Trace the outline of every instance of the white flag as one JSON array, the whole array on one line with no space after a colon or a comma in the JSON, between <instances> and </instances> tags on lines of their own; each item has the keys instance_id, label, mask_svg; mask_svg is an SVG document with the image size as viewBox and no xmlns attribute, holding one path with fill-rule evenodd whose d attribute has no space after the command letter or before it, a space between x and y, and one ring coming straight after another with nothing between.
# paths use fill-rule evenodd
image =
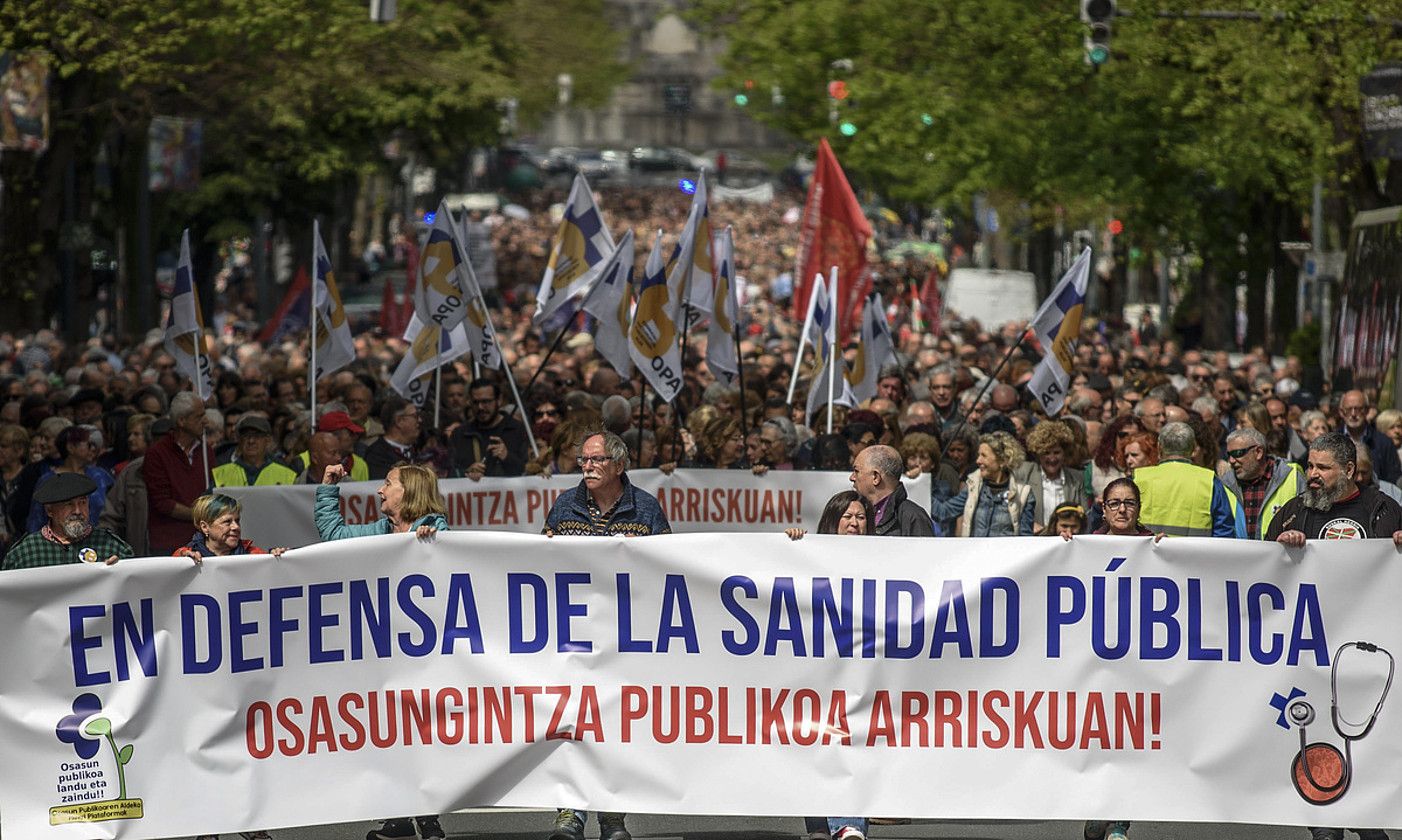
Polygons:
<instances>
[{"instance_id":1,"label":"white flag","mask_svg":"<svg viewBox=\"0 0 1402 840\"><path fill-rule=\"evenodd\" d=\"M319 232L319 223L314 220L313 286L313 316L316 326L316 368L313 378L317 381L347 365L355 358L354 344L330 261Z\"/></svg>"},{"instance_id":2,"label":"white flag","mask_svg":"<svg viewBox=\"0 0 1402 840\"><path fill-rule=\"evenodd\" d=\"M709 213L705 173L703 169L698 175L687 224L681 235L681 248L691 254L689 261L690 272L682 278L681 290L691 308L709 313L712 311L715 280L712 232Z\"/></svg>"},{"instance_id":3,"label":"white flag","mask_svg":"<svg viewBox=\"0 0 1402 840\"><path fill-rule=\"evenodd\" d=\"M637 302L629 335L630 357L659 395L669 402L676 397L683 385L680 350L678 344L677 318L681 310L679 293L672 288L661 253L662 235L659 230L637 291ZM680 277L681 249L678 244L672 263L674 276Z\"/></svg>"},{"instance_id":4,"label":"white flag","mask_svg":"<svg viewBox=\"0 0 1402 840\"><path fill-rule=\"evenodd\" d=\"M824 294L813 294L812 319L810 327L816 335L814 341L821 364L818 372L811 382L806 409L806 422L811 425L814 416L819 408L828 404L830 395L832 404L850 406L856 404L845 374L845 360L836 341L837 319L836 314L837 270L834 266ZM823 286L820 274L815 281L815 288Z\"/></svg>"},{"instance_id":5,"label":"white flag","mask_svg":"<svg viewBox=\"0 0 1402 840\"><path fill-rule=\"evenodd\" d=\"M631 376L633 367L629 346L629 333L632 321L634 261L635 257L634 234L630 227L623 235L598 276L597 286L589 296L584 309L598 321L595 336L595 348L623 378Z\"/></svg>"},{"instance_id":6,"label":"white flag","mask_svg":"<svg viewBox=\"0 0 1402 840\"><path fill-rule=\"evenodd\" d=\"M728 227L716 237L715 256L716 273L711 312L712 318L709 326L706 358L708 367L715 378L727 386L734 385L740 371L737 355L737 297L734 281L734 249L732 228Z\"/></svg>"},{"instance_id":7,"label":"white flag","mask_svg":"<svg viewBox=\"0 0 1402 840\"><path fill-rule=\"evenodd\" d=\"M537 295L537 309L533 319L538 323L544 320L584 291L597 274L608 254L614 250L614 243L583 175L577 175L566 203L563 216L552 242L549 258Z\"/></svg>"},{"instance_id":8,"label":"white flag","mask_svg":"<svg viewBox=\"0 0 1402 840\"><path fill-rule=\"evenodd\" d=\"M466 315L467 303L459 277L463 260L462 251L454 234L451 214L444 203L440 203L430 228L420 259L413 294L414 313L426 324L434 324L446 330L456 327Z\"/></svg>"},{"instance_id":9,"label":"white flag","mask_svg":"<svg viewBox=\"0 0 1402 840\"><path fill-rule=\"evenodd\" d=\"M426 324L414 314L406 331L405 338L411 345L391 377L391 386L400 394L419 408L424 405L429 389L428 379L439 366L446 364L470 352L471 346L465 329L461 323L453 329L446 332L436 325Z\"/></svg>"},{"instance_id":10,"label":"white flag","mask_svg":"<svg viewBox=\"0 0 1402 840\"><path fill-rule=\"evenodd\" d=\"M201 309L194 283L188 229L182 232L181 246L164 340L165 349L174 357L179 371L191 380L194 392L202 399L208 399L213 391L209 359L203 349L204 326Z\"/></svg>"},{"instance_id":11,"label":"white flag","mask_svg":"<svg viewBox=\"0 0 1402 840\"><path fill-rule=\"evenodd\" d=\"M459 273L459 284L463 291L466 315L460 325L464 331L470 350L480 367L491 370L502 369L502 360L493 322L485 303L475 270L469 258L465 240L459 239L457 243L463 258ZM466 228L457 228L454 236L461 236Z\"/></svg>"},{"instance_id":12,"label":"white flag","mask_svg":"<svg viewBox=\"0 0 1402 840\"><path fill-rule=\"evenodd\" d=\"M874 292L867 297L861 323L860 339L852 368L847 375L855 402L860 403L876 396L881 368L895 357L894 342L886 317L884 303L879 293Z\"/></svg>"},{"instance_id":13,"label":"white flag","mask_svg":"<svg viewBox=\"0 0 1402 840\"><path fill-rule=\"evenodd\" d=\"M1028 387L1041 403L1049 416L1055 416L1060 410L1065 400L1073 369L1075 345L1080 331L1091 262L1091 248L1086 248L1062 278L1032 320L1031 327L1041 345L1044 356L1035 369Z\"/></svg>"}]
</instances>

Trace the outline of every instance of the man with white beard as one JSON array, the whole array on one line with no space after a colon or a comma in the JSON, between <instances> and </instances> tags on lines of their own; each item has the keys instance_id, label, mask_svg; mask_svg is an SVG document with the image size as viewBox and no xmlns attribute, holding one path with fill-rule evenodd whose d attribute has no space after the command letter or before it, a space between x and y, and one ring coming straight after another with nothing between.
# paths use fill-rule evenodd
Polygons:
<instances>
[{"instance_id":1,"label":"man with white beard","mask_svg":"<svg viewBox=\"0 0 1402 840\"><path fill-rule=\"evenodd\" d=\"M671 533L670 525L656 498L631 483L625 474L629 464L629 449L618 435L608 430L587 433L580 442L578 462L583 477L578 486L561 494L552 507L543 530L547 536L564 535L634 537ZM562 807L557 812L554 828L547 840L582 840L587 811ZM633 840L625 825L625 813L601 812L597 815L600 829L600 840Z\"/></svg>"},{"instance_id":2,"label":"man with white beard","mask_svg":"<svg viewBox=\"0 0 1402 840\"><path fill-rule=\"evenodd\" d=\"M1282 507L1271 523L1267 538L1291 546L1303 546L1307 539L1364 539L1390 536L1397 545L1402 546L1402 507L1372 486L1361 486L1356 482L1357 450L1352 440L1343 432L1330 432L1318 436L1309 443L1306 488Z\"/></svg>"},{"instance_id":3,"label":"man with white beard","mask_svg":"<svg viewBox=\"0 0 1402 840\"><path fill-rule=\"evenodd\" d=\"M48 521L40 530L31 533L14 545L4 558L3 570L81 563L96 563L100 561L110 565L121 559L134 556L131 547L117 535L103 528L94 528L89 521L89 495L97 489L96 483L84 474L66 472L58 474L35 491L34 501L42 506Z\"/></svg>"}]
</instances>

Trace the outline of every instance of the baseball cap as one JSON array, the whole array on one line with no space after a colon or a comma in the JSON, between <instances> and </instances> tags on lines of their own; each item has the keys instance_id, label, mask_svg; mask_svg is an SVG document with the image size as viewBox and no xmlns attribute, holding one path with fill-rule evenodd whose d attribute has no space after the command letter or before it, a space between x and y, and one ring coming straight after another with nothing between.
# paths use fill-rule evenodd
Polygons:
<instances>
[{"instance_id":1,"label":"baseball cap","mask_svg":"<svg viewBox=\"0 0 1402 840\"><path fill-rule=\"evenodd\" d=\"M366 432L363 427L355 423L346 412L338 411L325 413L318 421L315 429L319 432L332 432L342 430L348 430L358 435L362 435Z\"/></svg>"}]
</instances>

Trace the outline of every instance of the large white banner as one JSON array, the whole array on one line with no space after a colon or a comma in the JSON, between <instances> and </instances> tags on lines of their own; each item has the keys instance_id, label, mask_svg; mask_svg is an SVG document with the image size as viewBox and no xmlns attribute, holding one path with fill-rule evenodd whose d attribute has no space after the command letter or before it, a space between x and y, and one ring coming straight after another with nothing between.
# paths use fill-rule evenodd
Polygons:
<instances>
[{"instance_id":1,"label":"large white banner","mask_svg":"<svg viewBox=\"0 0 1402 840\"><path fill-rule=\"evenodd\" d=\"M629 470L629 479L658 498L674 532L780 532L791 526L815 530L827 500L838 491L851 489L848 472L773 471L759 477L746 470L681 469L668 476L656 470ZM447 506L449 522L452 528L540 533L557 496L579 484L579 474L548 478L534 477L442 480L439 485ZM319 539L312 516L315 491L311 485L223 488L219 491L240 499L243 510L241 520L244 537L263 547L307 545ZM376 492L381 482L341 483L341 513L351 525L372 522L382 516ZM910 498L928 511L931 497L929 475L903 480Z\"/></svg>"},{"instance_id":2,"label":"large white banner","mask_svg":"<svg viewBox=\"0 0 1402 840\"><path fill-rule=\"evenodd\" d=\"M703 534L624 539L448 532L425 544L408 534L373 537L194 565L178 557L0 573L0 816L6 838L153 838L437 812L484 805L692 814L873 814L944 818L1184 820L1382 827L1402 825L1402 718L1385 698L1390 655L1402 646L1395 604L1402 568L1391 542L1313 543L1298 551L1248 541L1092 537L932 540L862 537ZM1375 715L1376 725L1350 747L1351 785L1336 786L1344 740ZM1293 769L1303 741L1314 744L1309 775Z\"/></svg>"}]
</instances>

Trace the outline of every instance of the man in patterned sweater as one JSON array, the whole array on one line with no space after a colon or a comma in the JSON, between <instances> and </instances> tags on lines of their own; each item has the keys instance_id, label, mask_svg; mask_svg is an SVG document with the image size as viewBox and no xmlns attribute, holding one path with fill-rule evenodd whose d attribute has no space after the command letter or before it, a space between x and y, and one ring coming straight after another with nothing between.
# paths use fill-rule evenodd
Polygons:
<instances>
[{"instance_id":1,"label":"man in patterned sweater","mask_svg":"<svg viewBox=\"0 0 1402 840\"><path fill-rule=\"evenodd\" d=\"M643 536L670 533L670 525L655 497L631 484L625 475L629 460L628 448L619 436L609 431L590 432L582 443L578 460L584 477L578 486L558 497L548 516L543 531L546 535ZM582 840L587 812L570 808L558 809L550 840ZM625 826L625 814L600 812L598 816L601 840L632 840Z\"/></svg>"},{"instance_id":2,"label":"man in patterned sweater","mask_svg":"<svg viewBox=\"0 0 1402 840\"><path fill-rule=\"evenodd\" d=\"M600 431L587 434L582 444L578 461L584 476L579 485L557 498L547 518L543 532L547 535L642 536L671 533L670 525L655 497L631 484L626 475L629 459L628 448L619 436L611 432Z\"/></svg>"},{"instance_id":3,"label":"man in patterned sweater","mask_svg":"<svg viewBox=\"0 0 1402 840\"><path fill-rule=\"evenodd\" d=\"M13 546L4 558L4 570L71 564L104 562L109 565L120 559L134 556L131 547L118 536L103 528L94 528L89 522L88 497L96 488L95 482L82 473L59 473L35 491L34 500L42 506L48 520L40 530L29 534Z\"/></svg>"}]
</instances>

